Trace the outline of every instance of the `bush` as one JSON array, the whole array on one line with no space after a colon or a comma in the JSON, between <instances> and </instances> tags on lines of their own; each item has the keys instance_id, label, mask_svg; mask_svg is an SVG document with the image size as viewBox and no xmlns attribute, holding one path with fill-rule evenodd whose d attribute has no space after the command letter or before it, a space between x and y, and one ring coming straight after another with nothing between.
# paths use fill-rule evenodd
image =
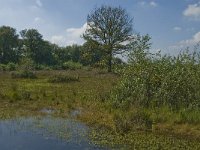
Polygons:
<instances>
[{"instance_id":1,"label":"bush","mask_svg":"<svg viewBox=\"0 0 200 150\"><path fill-rule=\"evenodd\" d=\"M55 65L51 67L53 68L51 69L56 70L63 70L63 67L60 65Z\"/></svg>"},{"instance_id":2,"label":"bush","mask_svg":"<svg viewBox=\"0 0 200 150\"><path fill-rule=\"evenodd\" d=\"M158 53L154 54L150 53L148 49L143 49L143 46L134 48L132 52L129 56L129 63L121 72L122 77L120 82L112 92L111 98L115 107L122 107L126 106L130 107L132 105L141 107L152 108L156 108L166 106L175 111L179 111L181 108L185 108L196 107L200 108L200 63L199 54L195 52L191 54L187 51L181 53L176 57L162 56ZM141 44L144 45L144 42L137 44L137 46Z\"/></svg>"},{"instance_id":3,"label":"bush","mask_svg":"<svg viewBox=\"0 0 200 150\"><path fill-rule=\"evenodd\" d=\"M7 66L4 64L0 64L0 71L6 71Z\"/></svg>"},{"instance_id":4,"label":"bush","mask_svg":"<svg viewBox=\"0 0 200 150\"><path fill-rule=\"evenodd\" d=\"M35 73L31 71L27 71L26 69L26 71L12 72L11 75L12 78L25 78L32 79L36 79L37 77Z\"/></svg>"},{"instance_id":5,"label":"bush","mask_svg":"<svg viewBox=\"0 0 200 150\"><path fill-rule=\"evenodd\" d=\"M63 69L67 69L72 70L81 69L82 68L82 64L81 64L77 62L68 61L68 62L63 63L62 68Z\"/></svg>"},{"instance_id":6,"label":"bush","mask_svg":"<svg viewBox=\"0 0 200 150\"><path fill-rule=\"evenodd\" d=\"M8 63L6 67L8 71L12 71L16 70L17 66L16 68L16 64L12 63Z\"/></svg>"},{"instance_id":7,"label":"bush","mask_svg":"<svg viewBox=\"0 0 200 150\"><path fill-rule=\"evenodd\" d=\"M0 71L12 71L16 70L17 66L15 63L9 62L11 63L5 64L0 64Z\"/></svg>"},{"instance_id":8,"label":"bush","mask_svg":"<svg viewBox=\"0 0 200 150\"><path fill-rule=\"evenodd\" d=\"M35 70L36 65L32 59L26 58L24 58L20 61L18 69L21 70L29 70L30 71Z\"/></svg>"},{"instance_id":9,"label":"bush","mask_svg":"<svg viewBox=\"0 0 200 150\"><path fill-rule=\"evenodd\" d=\"M46 65L38 64L39 65L35 65L35 69L38 70L51 70L51 67L50 67Z\"/></svg>"},{"instance_id":10,"label":"bush","mask_svg":"<svg viewBox=\"0 0 200 150\"><path fill-rule=\"evenodd\" d=\"M64 75L58 74L60 75L56 75L49 78L48 81L51 83L64 83L79 81L79 77L78 76L76 77Z\"/></svg>"}]
</instances>

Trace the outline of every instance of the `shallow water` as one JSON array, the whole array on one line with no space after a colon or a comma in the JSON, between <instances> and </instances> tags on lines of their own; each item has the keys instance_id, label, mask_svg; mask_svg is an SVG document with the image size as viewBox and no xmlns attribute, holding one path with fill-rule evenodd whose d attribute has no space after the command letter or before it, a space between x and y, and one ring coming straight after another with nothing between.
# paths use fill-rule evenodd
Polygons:
<instances>
[{"instance_id":1,"label":"shallow water","mask_svg":"<svg viewBox=\"0 0 200 150\"><path fill-rule=\"evenodd\" d=\"M104 149L108 149L112 146L112 149L133 149L133 147L136 149L187 149L198 150L200 149L200 145L198 140L188 140L171 136L161 135L155 135L152 133L144 133L138 132L122 137L117 135L113 135L103 131L99 130L93 130L87 126L85 124L75 120L73 118L80 114L79 110L71 113L71 119L57 118L53 117L47 113L47 115L42 117L35 117L21 118L5 120L0 120L0 150L67 150ZM101 146L103 145L108 145L105 147Z\"/></svg>"},{"instance_id":2,"label":"shallow water","mask_svg":"<svg viewBox=\"0 0 200 150\"><path fill-rule=\"evenodd\" d=\"M10 120L0 121L0 150L53 150L76 149L103 149L99 147L92 144L88 138L89 128L84 124L74 120L70 119L60 119L47 116L48 117L26 118L14 119Z\"/></svg>"}]
</instances>

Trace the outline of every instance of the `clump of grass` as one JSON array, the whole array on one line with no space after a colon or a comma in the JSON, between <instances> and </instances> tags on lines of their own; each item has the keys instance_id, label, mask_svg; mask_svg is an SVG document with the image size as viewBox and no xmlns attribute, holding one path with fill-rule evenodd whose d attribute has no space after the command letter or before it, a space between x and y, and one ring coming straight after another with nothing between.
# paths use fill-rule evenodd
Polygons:
<instances>
[{"instance_id":1,"label":"clump of grass","mask_svg":"<svg viewBox=\"0 0 200 150\"><path fill-rule=\"evenodd\" d=\"M51 83L62 83L75 82L79 81L79 76L75 76L77 77L67 75L57 74L59 75L55 75L49 78L48 81Z\"/></svg>"},{"instance_id":2,"label":"clump of grass","mask_svg":"<svg viewBox=\"0 0 200 150\"><path fill-rule=\"evenodd\" d=\"M21 95L17 92L13 92L11 96L11 98L9 102L11 103L21 100Z\"/></svg>"},{"instance_id":3,"label":"clump of grass","mask_svg":"<svg viewBox=\"0 0 200 150\"><path fill-rule=\"evenodd\" d=\"M184 123L195 124L199 124L200 122L200 111L197 109L191 109L193 110L189 109L184 109L182 110L181 110L179 114L179 118L177 122L178 123Z\"/></svg>"},{"instance_id":4,"label":"clump of grass","mask_svg":"<svg viewBox=\"0 0 200 150\"><path fill-rule=\"evenodd\" d=\"M15 90L13 90L11 95L9 103L10 102L11 103L22 100L32 100L31 96L31 92L29 91L24 90L26 91L17 90L19 89Z\"/></svg>"},{"instance_id":5,"label":"clump of grass","mask_svg":"<svg viewBox=\"0 0 200 150\"><path fill-rule=\"evenodd\" d=\"M19 78L32 79L36 79L37 77L35 73L31 71L25 70L22 71L14 72L11 73L11 77L14 78Z\"/></svg>"},{"instance_id":6,"label":"clump of grass","mask_svg":"<svg viewBox=\"0 0 200 150\"><path fill-rule=\"evenodd\" d=\"M139 110L132 112L126 113L119 113L114 115L114 119L116 130L119 133L127 133L131 131L142 130L140 131L147 130L151 130L152 128L152 124L153 122L150 116L147 112Z\"/></svg>"}]
</instances>

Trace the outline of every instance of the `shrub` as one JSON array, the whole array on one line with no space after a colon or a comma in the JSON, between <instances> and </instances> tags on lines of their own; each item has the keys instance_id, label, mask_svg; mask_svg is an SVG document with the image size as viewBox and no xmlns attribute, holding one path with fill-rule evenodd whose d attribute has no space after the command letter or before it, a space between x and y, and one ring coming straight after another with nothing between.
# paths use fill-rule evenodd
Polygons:
<instances>
[{"instance_id":1,"label":"shrub","mask_svg":"<svg viewBox=\"0 0 200 150\"><path fill-rule=\"evenodd\" d=\"M37 64L36 66L35 64L35 69L38 70L51 70L51 67L47 66L48 65Z\"/></svg>"},{"instance_id":2,"label":"shrub","mask_svg":"<svg viewBox=\"0 0 200 150\"><path fill-rule=\"evenodd\" d=\"M11 75L12 78L22 78L35 79L37 78L36 74L34 72L25 70L25 71L12 72Z\"/></svg>"},{"instance_id":3,"label":"shrub","mask_svg":"<svg viewBox=\"0 0 200 150\"><path fill-rule=\"evenodd\" d=\"M78 63L78 62L69 61L64 63L63 62L62 68L65 69L73 70L80 69L82 68L82 64Z\"/></svg>"},{"instance_id":4,"label":"shrub","mask_svg":"<svg viewBox=\"0 0 200 150\"><path fill-rule=\"evenodd\" d=\"M16 69L16 64L12 63L8 63L6 66L6 70L11 71L17 70Z\"/></svg>"},{"instance_id":5,"label":"shrub","mask_svg":"<svg viewBox=\"0 0 200 150\"><path fill-rule=\"evenodd\" d=\"M5 64L0 64L0 71L12 71L16 70L17 66L15 63L9 62L11 63Z\"/></svg>"},{"instance_id":6,"label":"shrub","mask_svg":"<svg viewBox=\"0 0 200 150\"><path fill-rule=\"evenodd\" d=\"M62 70L64 68L60 65L55 65L51 67L53 68L51 69L56 70Z\"/></svg>"},{"instance_id":7,"label":"shrub","mask_svg":"<svg viewBox=\"0 0 200 150\"><path fill-rule=\"evenodd\" d=\"M0 64L0 71L6 71L6 65L4 64Z\"/></svg>"},{"instance_id":8,"label":"shrub","mask_svg":"<svg viewBox=\"0 0 200 150\"><path fill-rule=\"evenodd\" d=\"M26 58L24 58L20 61L18 69L21 70L29 70L30 71L35 70L35 67L36 65L32 59Z\"/></svg>"},{"instance_id":9,"label":"shrub","mask_svg":"<svg viewBox=\"0 0 200 150\"><path fill-rule=\"evenodd\" d=\"M48 81L52 83L64 83L79 81L79 77L78 76L76 77L64 75L58 74L60 75L56 75L49 78Z\"/></svg>"},{"instance_id":10,"label":"shrub","mask_svg":"<svg viewBox=\"0 0 200 150\"><path fill-rule=\"evenodd\" d=\"M158 53L154 54L150 53L148 49L143 48L147 46L142 46L146 42L138 42L137 47L139 44L139 47L134 48L132 52L129 56L129 63L121 72L122 77L119 83L116 87L112 92L111 98L115 107L122 107L124 104L129 107L132 105L144 107L149 108L155 108L163 106L167 106L172 110L178 111L181 108L187 108L197 106L200 108L200 63L199 54L195 52L194 53L190 53L187 51L181 53L176 57L162 56Z\"/></svg>"}]
</instances>

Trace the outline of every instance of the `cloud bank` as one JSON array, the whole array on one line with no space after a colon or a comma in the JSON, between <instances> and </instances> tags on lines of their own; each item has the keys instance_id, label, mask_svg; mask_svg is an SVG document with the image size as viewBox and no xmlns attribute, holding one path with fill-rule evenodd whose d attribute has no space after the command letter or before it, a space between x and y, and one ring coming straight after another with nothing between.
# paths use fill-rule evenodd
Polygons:
<instances>
[{"instance_id":1,"label":"cloud bank","mask_svg":"<svg viewBox=\"0 0 200 150\"><path fill-rule=\"evenodd\" d=\"M67 30L63 33L65 34L59 35L53 35L51 38L51 42L62 46L77 44L83 44L84 42L84 41L81 37L83 33L84 33L87 27L87 23L84 24L84 25L79 28L71 28L65 29Z\"/></svg>"},{"instance_id":2,"label":"cloud bank","mask_svg":"<svg viewBox=\"0 0 200 150\"><path fill-rule=\"evenodd\" d=\"M184 10L183 15L190 18L194 20L200 20L200 1L199 3L195 3L195 4L188 5L188 7Z\"/></svg>"}]
</instances>

